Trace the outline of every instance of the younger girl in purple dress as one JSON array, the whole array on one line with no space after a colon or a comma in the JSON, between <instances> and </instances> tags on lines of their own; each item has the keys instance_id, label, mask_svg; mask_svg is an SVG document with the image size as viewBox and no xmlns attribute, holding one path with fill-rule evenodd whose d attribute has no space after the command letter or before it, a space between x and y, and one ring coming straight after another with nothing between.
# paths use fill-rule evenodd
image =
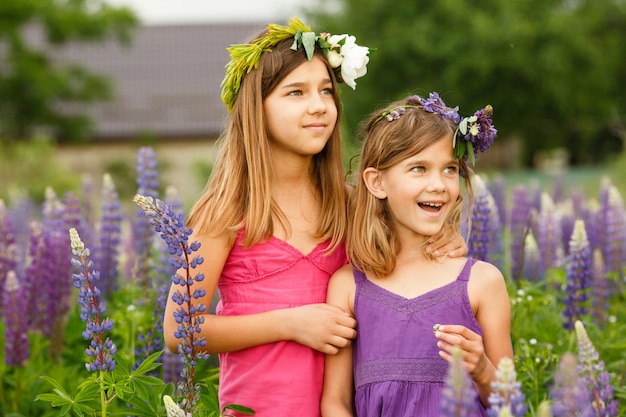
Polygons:
<instances>
[{"instance_id":1,"label":"younger girl in purple dress","mask_svg":"<svg viewBox=\"0 0 626 417\"><path fill-rule=\"evenodd\" d=\"M447 257L435 259L424 251L425 242L444 228L459 231L464 202L460 192L460 177L464 178L471 208L472 192L468 162L474 162L476 153L488 149L497 133L491 123L492 110L489 106L462 120L455 108L447 108L437 93L431 93L427 100L416 95L392 104L372 116L366 125L356 194L351 210L347 247L350 263L333 274L329 284L327 302L353 314L357 321L357 338L353 344L326 358L322 402L322 415L329 417L353 416L364 417L434 417L439 415L440 400L453 348L460 347L464 364L473 379L475 390L475 416L486 416L486 406L497 364L502 357L513 357L510 335L510 303L503 276L494 265L472 259Z\"/></svg>"}]
</instances>

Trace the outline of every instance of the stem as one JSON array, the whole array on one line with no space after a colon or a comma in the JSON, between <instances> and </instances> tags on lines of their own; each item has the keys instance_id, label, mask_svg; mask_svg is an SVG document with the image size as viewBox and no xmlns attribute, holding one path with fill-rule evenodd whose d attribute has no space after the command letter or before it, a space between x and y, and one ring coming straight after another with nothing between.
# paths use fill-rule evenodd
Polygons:
<instances>
[{"instance_id":1,"label":"stem","mask_svg":"<svg viewBox=\"0 0 626 417\"><path fill-rule=\"evenodd\" d=\"M106 417L107 404L106 395L104 387L104 371L100 370L99 373L100 390L101 402L102 417Z\"/></svg>"},{"instance_id":2,"label":"stem","mask_svg":"<svg viewBox=\"0 0 626 417\"><path fill-rule=\"evenodd\" d=\"M13 403L13 411L18 414L19 408L19 400L21 396L22 380L21 374L22 368L21 366L16 366L14 367L15 371L15 395Z\"/></svg>"}]
</instances>

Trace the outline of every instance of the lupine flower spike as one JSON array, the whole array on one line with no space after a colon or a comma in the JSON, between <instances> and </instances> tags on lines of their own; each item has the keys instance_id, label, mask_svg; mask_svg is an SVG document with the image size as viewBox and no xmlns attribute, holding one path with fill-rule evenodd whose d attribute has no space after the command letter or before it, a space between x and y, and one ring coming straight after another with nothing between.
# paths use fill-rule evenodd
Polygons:
<instances>
[{"instance_id":1,"label":"lupine flower spike","mask_svg":"<svg viewBox=\"0 0 626 417\"><path fill-rule=\"evenodd\" d=\"M535 233L539 247L541 248L541 254L542 270L544 273L551 268L562 266L564 254L561 231L561 223L552 198L548 193L542 192L540 196L541 198L541 208L537 217L537 223L535 229Z\"/></svg>"},{"instance_id":2,"label":"lupine flower spike","mask_svg":"<svg viewBox=\"0 0 626 417\"><path fill-rule=\"evenodd\" d=\"M513 360L505 357L500 360L496 374L496 380L491 384L493 391L488 400L490 405L488 412L489 417L501 417L505 416L518 417L523 417L528 407L524 404L525 396L521 389L521 383L517 381L517 375L515 371Z\"/></svg>"},{"instance_id":3,"label":"lupine flower spike","mask_svg":"<svg viewBox=\"0 0 626 417\"><path fill-rule=\"evenodd\" d=\"M593 274L592 265L592 252L587 237L584 222L578 219L575 224L573 233L570 242L570 249L566 264L566 284L565 295L563 301L565 305L563 313L564 322L563 326L567 329L573 329L575 321L588 312L587 302L589 297L589 290Z\"/></svg>"},{"instance_id":4,"label":"lupine flower spike","mask_svg":"<svg viewBox=\"0 0 626 417\"><path fill-rule=\"evenodd\" d=\"M86 368L90 371L111 371L115 368L116 362L113 357L117 352L117 348L105 334L111 332L113 328L113 321L102 317L105 313L105 308L100 291L96 284L99 279L99 273L93 269L93 264L90 258L90 250L86 248L75 228L71 228L69 232L72 251L74 257L71 264L80 271L72 275L75 287L79 289L78 296L78 301L81 307L80 319L87 323L83 336L85 340L90 340L90 344L86 351L87 356L91 358L86 364Z\"/></svg>"},{"instance_id":5,"label":"lupine flower spike","mask_svg":"<svg viewBox=\"0 0 626 417\"><path fill-rule=\"evenodd\" d=\"M463 364L460 348L455 348L452 352L452 356L453 360L450 364L443 391L440 406L440 417L462 417L470 415L474 415L477 411L477 406L475 398L475 394L472 389L472 381L466 369Z\"/></svg>"},{"instance_id":6,"label":"lupine flower spike","mask_svg":"<svg viewBox=\"0 0 626 417\"><path fill-rule=\"evenodd\" d=\"M469 251L468 255L477 259L490 262L496 264L500 264L499 260L502 256L502 239L500 234L501 228L495 202L484 180L477 174L472 177L472 183L475 190L475 199L472 213L473 217L471 233L468 242Z\"/></svg>"},{"instance_id":7,"label":"lupine flower spike","mask_svg":"<svg viewBox=\"0 0 626 417\"><path fill-rule=\"evenodd\" d=\"M180 307L173 313L178 326L175 336L180 340L178 347L180 355L185 364L182 374L183 378L178 386L184 397L181 405L185 412L190 413L194 410L199 396L200 387L194 380L196 359L205 359L209 356L201 352L206 343L205 338L196 336L200 333L200 326L205 321L201 313L207 312L207 307L198 300L206 295L206 291L193 288L194 283L204 280L203 274L192 275L192 269L203 262L203 258L193 254L201 247L198 242L188 243L188 238L192 230L186 227L183 221L182 213L175 212L170 204L166 204L161 200L137 194L134 198L134 202L140 207L156 231L167 244L171 256L170 261L175 270L183 273L174 273L172 277L172 283L180 287L171 298Z\"/></svg>"},{"instance_id":8,"label":"lupine flower spike","mask_svg":"<svg viewBox=\"0 0 626 417\"><path fill-rule=\"evenodd\" d=\"M4 342L5 362L8 366L21 367L27 363L29 355L28 322L27 307L25 293L23 286L19 281L15 271L11 270L6 274L6 278L3 285L3 291L0 298L5 323L4 338Z\"/></svg>"},{"instance_id":9,"label":"lupine flower spike","mask_svg":"<svg viewBox=\"0 0 626 417\"><path fill-rule=\"evenodd\" d=\"M603 178L600 199L600 210L598 218L598 223L603 257L605 262L606 270L617 274L621 283L624 277L624 264L623 257L626 252L626 213L623 199L618 190L611 182L609 178Z\"/></svg>"},{"instance_id":10,"label":"lupine flower spike","mask_svg":"<svg viewBox=\"0 0 626 417\"><path fill-rule=\"evenodd\" d=\"M133 271L136 280L140 288L145 290L149 293L152 289L152 281L151 273L153 266L151 263L152 247L152 240L153 234L150 225L142 212L142 210L138 209L132 224L132 232L135 255ZM137 153L137 164L136 168L138 189L137 194L157 198L159 185L157 168L158 164L156 154L152 147L141 147ZM148 300L139 300L139 304L144 304Z\"/></svg>"},{"instance_id":11,"label":"lupine flower spike","mask_svg":"<svg viewBox=\"0 0 626 417\"><path fill-rule=\"evenodd\" d=\"M611 376L604 368L604 362L599 359L599 355L588 336L584 325L579 319L575 323L575 329L577 338L578 348L579 373L581 378L585 381L592 395L593 408L599 417L616 417L618 410L618 402L614 397L614 389L611 383Z\"/></svg>"},{"instance_id":12,"label":"lupine flower spike","mask_svg":"<svg viewBox=\"0 0 626 417\"><path fill-rule=\"evenodd\" d=\"M562 357L555 375L555 380L554 385L551 390L551 402L550 409L552 413L552 417L569 417L573 416L582 417L597 417L595 412L591 404L591 395L584 381L580 379L577 369L576 357L570 353L566 353Z\"/></svg>"},{"instance_id":13,"label":"lupine flower spike","mask_svg":"<svg viewBox=\"0 0 626 417\"><path fill-rule=\"evenodd\" d=\"M185 413L185 411L180 408L169 395L164 395L163 400L167 413L167 417L191 417L191 413Z\"/></svg>"}]
</instances>

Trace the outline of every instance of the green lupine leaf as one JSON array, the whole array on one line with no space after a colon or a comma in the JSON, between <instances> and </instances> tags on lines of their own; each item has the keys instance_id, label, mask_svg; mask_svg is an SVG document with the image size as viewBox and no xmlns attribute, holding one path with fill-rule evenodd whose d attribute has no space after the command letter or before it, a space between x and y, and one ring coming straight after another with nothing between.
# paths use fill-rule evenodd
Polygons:
<instances>
[{"instance_id":1,"label":"green lupine leaf","mask_svg":"<svg viewBox=\"0 0 626 417\"><path fill-rule=\"evenodd\" d=\"M145 374L161 366L161 363L153 363L163 354L162 350L152 354L145 359L137 368L137 369L132 372L132 375Z\"/></svg>"}]
</instances>

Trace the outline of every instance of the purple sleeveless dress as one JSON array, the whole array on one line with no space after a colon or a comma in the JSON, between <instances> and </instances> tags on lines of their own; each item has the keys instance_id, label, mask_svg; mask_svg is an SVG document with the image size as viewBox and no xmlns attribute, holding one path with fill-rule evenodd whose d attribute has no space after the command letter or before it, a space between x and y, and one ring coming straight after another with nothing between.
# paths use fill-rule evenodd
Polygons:
<instances>
[{"instance_id":1,"label":"purple sleeveless dress","mask_svg":"<svg viewBox=\"0 0 626 417\"><path fill-rule=\"evenodd\" d=\"M358 335L353 349L356 417L435 417L440 415L440 400L449 366L447 362L438 356L437 340L433 333L433 326L438 323L464 325L482 336L482 330L473 313L468 296L467 285L474 259L468 259L459 276L455 281L412 299L407 299L384 289L368 280L361 271L354 270L356 289L354 308L358 326ZM481 404L476 391L474 391L478 410L476 416L486 416L486 410Z\"/></svg>"}]
</instances>

